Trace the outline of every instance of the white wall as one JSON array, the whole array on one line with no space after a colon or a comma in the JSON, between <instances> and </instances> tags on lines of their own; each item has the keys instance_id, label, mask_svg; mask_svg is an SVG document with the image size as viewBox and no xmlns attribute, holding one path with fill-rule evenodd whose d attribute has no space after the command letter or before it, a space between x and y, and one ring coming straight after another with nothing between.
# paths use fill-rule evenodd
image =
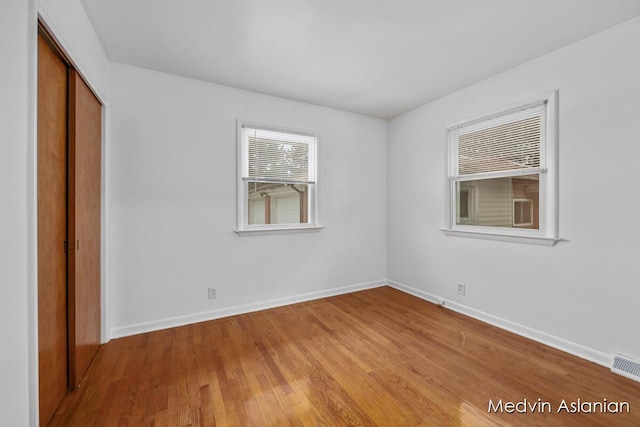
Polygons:
<instances>
[{"instance_id":1,"label":"white wall","mask_svg":"<svg viewBox=\"0 0 640 427\"><path fill-rule=\"evenodd\" d=\"M34 26L29 22L34 11L32 2L21 0L3 0L0 4L0 50L3 58L0 70L0 113L2 120L0 127L0 284L2 291L0 302L0 376L2 384L0 388L0 425L28 426L30 418L29 409L30 365L31 359L29 338L30 322L29 309L30 293L35 289L29 281L29 238L27 232L29 221L28 198L31 193L29 178L29 142L33 137L29 116L29 104L33 94L30 80L33 75L33 62L30 52L33 46L29 33Z\"/></svg>"},{"instance_id":2,"label":"white wall","mask_svg":"<svg viewBox=\"0 0 640 427\"><path fill-rule=\"evenodd\" d=\"M333 289L386 279L386 122L382 120L230 88L118 64L112 64L110 135L112 171L110 181L110 294L112 310L112 333L117 336L218 316L249 303L254 308L271 300L284 303L304 294L320 295ZM321 223L327 227L318 232L280 235L239 236L234 232L236 225L236 119L260 124L315 131L319 138L319 199ZM217 287L217 300L207 300L207 287Z\"/></svg>"},{"instance_id":3,"label":"white wall","mask_svg":"<svg viewBox=\"0 0 640 427\"><path fill-rule=\"evenodd\" d=\"M637 328L640 323L640 267L638 245L640 234L634 220L640 210L640 198L636 197L638 160L640 156L638 121L640 114L640 57L637 53L640 40L640 20L637 19L551 53L397 117L389 123L388 172L388 271L390 279L432 295L437 295L466 306L588 348L605 355L618 351L639 358L640 350ZM483 112L547 92L559 88L560 235L565 241L551 247L444 236L438 229L445 224L444 214L446 177L445 126ZM456 282L467 283L466 296L456 295Z\"/></svg>"}]
</instances>

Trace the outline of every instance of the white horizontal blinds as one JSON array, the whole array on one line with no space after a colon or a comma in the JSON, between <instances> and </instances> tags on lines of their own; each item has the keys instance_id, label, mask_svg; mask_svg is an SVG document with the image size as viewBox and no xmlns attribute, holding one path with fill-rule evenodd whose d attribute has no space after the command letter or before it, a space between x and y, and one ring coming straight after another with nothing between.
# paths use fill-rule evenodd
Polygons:
<instances>
[{"instance_id":1,"label":"white horizontal blinds","mask_svg":"<svg viewBox=\"0 0 640 427\"><path fill-rule=\"evenodd\" d=\"M251 127L244 127L247 160L243 179L252 182L274 182L308 184L314 183L315 179L314 161L316 136L276 131Z\"/></svg>"},{"instance_id":2,"label":"white horizontal blinds","mask_svg":"<svg viewBox=\"0 0 640 427\"><path fill-rule=\"evenodd\" d=\"M544 157L541 150L544 146L545 130L545 105L539 105L481 122L477 122L467 126L461 126L457 131L457 172L458 178L481 174L488 176L498 176L540 173L544 165Z\"/></svg>"}]
</instances>

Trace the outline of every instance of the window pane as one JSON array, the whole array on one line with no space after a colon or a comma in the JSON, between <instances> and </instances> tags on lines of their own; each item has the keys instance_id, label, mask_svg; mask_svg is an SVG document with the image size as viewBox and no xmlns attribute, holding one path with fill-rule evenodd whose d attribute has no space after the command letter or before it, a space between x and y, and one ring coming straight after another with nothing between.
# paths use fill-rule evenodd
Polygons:
<instances>
[{"instance_id":1,"label":"window pane","mask_svg":"<svg viewBox=\"0 0 640 427\"><path fill-rule=\"evenodd\" d=\"M539 175L528 175L524 176L465 181L456 182L456 193L457 197L456 210L456 225L475 225L482 226L539 229Z\"/></svg>"},{"instance_id":2,"label":"window pane","mask_svg":"<svg viewBox=\"0 0 640 427\"><path fill-rule=\"evenodd\" d=\"M261 183L248 182L248 194L249 224L296 224L309 222L308 213L308 195L310 185L303 184Z\"/></svg>"}]
</instances>

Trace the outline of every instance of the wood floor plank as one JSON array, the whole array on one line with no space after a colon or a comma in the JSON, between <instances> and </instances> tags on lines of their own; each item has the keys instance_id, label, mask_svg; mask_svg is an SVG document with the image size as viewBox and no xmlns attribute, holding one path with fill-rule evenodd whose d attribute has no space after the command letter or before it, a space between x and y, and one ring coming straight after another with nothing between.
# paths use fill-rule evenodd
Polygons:
<instances>
[{"instance_id":1,"label":"wood floor plank","mask_svg":"<svg viewBox=\"0 0 640 427\"><path fill-rule=\"evenodd\" d=\"M640 384L613 374L607 369L384 286L365 291L114 340L102 346L77 392L69 393L52 419L52 426L417 426L534 426L621 426L640 425ZM630 413L557 413L562 399L600 402L604 399L629 403ZM489 401L510 401L549 402L553 412L530 410L526 413L488 412Z\"/></svg>"}]
</instances>

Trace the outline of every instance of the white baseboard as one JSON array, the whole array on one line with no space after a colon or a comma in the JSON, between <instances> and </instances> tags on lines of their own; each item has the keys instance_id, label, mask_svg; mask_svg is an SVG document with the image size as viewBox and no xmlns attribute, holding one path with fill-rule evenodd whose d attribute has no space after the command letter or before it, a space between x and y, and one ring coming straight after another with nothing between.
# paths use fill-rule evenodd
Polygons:
<instances>
[{"instance_id":1,"label":"white baseboard","mask_svg":"<svg viewBox=\"0 0 640 427\"><path fill-rule=\"evenodd\" d=\"M112 328L110 338L117 338L175 327L242 314L308 301L384 286L386 285L435 304L440 300L444 301L444 307L451 310L560 350L581 358L609 368L613 360L613 356L596 350L502 318L481 311L438 296L393 280L378 280L369 282L270 300L235 306L210 311L147 322L127 326Z\"/></svg>"},{"instance_id":2,"label":"white baseboard","mask_svg":"<svg viewBox=\"0 0 640 427\"><path fill-rule=\"evenodd\" d=\"M147 322L126 326L112 328L109 335L112 339L170 328L247 313L283 306L323 298L359 291L388 285L385 279L314 292L270 300L235 306L199 313Z\"/></svg>"},{"instance_id":3,"label":"white baseboard","mask_svg":"<svg viewBox=\"0 0 640 427\"><path fill-rule=\"evenodd\" d=\"M444 301L444 307L451 310L481 321L530 339L608 368L612 365L613 356L596 350L552 335L481 311L412 287L392 280L386 280L389 286L432 303L437 304L439 299Z\"/></svg>"}]
</instances>

